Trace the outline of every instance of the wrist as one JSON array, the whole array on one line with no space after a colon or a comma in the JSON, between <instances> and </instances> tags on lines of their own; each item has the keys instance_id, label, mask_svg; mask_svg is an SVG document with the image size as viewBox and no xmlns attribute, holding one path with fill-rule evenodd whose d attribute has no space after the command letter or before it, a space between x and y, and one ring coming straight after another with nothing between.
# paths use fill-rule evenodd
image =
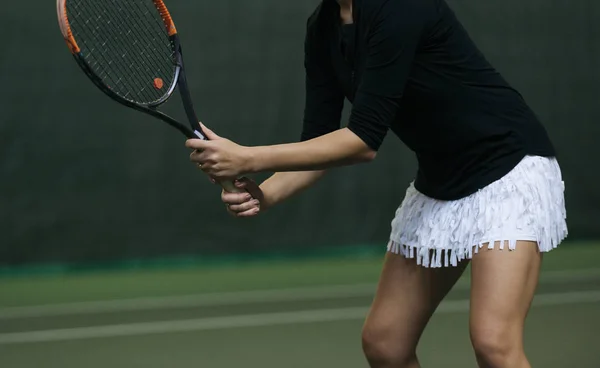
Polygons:
<instances>
[{"instance_id":1,"label":"wrist","mask_svg":"<svg viewBox=\"0 0 600 368\"><path fill-rule=\"evenodd\" d=\"M266 186L264 181L259 187L262 193L261 207L261 211L265 211L269 209L274 206L277 202L276 198L274 197L272 192L269 189L267 185Z\"/></svg>"},{"instance_id":2,"label":"wrist","mask_svg":"<svg viewBox=\"0 0 600 368\"><path fill-rule=\"evenodd\" d=\"M261 162L260 155L261 157L260 151L260 147L245 147L245 151L244 156L246 159L246 163L244 171L246 173L256 173L261 172L262 169L260 164Z\"/></svg>"}]
</instances>

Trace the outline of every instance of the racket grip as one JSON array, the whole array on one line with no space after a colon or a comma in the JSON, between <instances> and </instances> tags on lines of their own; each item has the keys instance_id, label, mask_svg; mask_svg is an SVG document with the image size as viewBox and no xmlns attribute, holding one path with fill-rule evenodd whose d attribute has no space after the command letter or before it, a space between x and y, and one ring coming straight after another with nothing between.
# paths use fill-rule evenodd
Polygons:
<instances>
[{"instance_id":1,"label":"racket grip","mask_svg":"<svg viewBox=\"0 0 600 368\"><path fill-rule=\"evenodd\" d=\"M218 182L225 191L231 193L241 193L245 192L245 190L240 188L237 188L232 181L221 181L223 182Z\"/></svg>"},{"instance_id":2,"label":"racket grip","mask_svg":"<svg viewBox=\"0 0 600 368\"><path fill-rule=\"evenodd\" d=\"M247 192L243 189L237 188L232 181L221 181L223 182L218 182L225 191L231 193L240 193ZM199 138L205 140L207 139L205 135L199 130L194 130L194 134ZM196 119L192 121L199 121Z\"/></svg>"}]
</instances>

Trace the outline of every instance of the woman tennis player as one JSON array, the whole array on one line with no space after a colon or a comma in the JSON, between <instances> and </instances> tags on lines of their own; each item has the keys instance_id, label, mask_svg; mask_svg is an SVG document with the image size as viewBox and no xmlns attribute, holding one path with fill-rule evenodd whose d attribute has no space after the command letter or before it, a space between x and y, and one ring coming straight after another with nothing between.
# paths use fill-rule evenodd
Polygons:
<instances>
[{"instance_id":1,"label":"woman tennis player","mask_svg":"<svg viewBox=\"0 0 600 368\"><path fill-rule=\"evenodd\" d=\"M543 253L555 249L567 235L564 187L553 146L541 124L524 100L485 59L444 0L323 0L308 22L305 46L306 102L302 142L262 147L243 147L206 130L211 141L189 140L186 146L195 149L190 158L216 180L260 172L277 172L259 186L245 178L236 182L249 193L222 193L222 198L231 213L240 217L253 216L287 199L316 182L328 168L372 161L389 129L417 155L418 171L393 219L388 251L374 301L362 334L364 353L372 367L419 367L416 350L420 336L437 307L471 261L470 337L480 367L530 367L523 348L523 327L537 284ZM344 98L353 103L348 127L339 128Z\"/></svg>"}]
</instances>

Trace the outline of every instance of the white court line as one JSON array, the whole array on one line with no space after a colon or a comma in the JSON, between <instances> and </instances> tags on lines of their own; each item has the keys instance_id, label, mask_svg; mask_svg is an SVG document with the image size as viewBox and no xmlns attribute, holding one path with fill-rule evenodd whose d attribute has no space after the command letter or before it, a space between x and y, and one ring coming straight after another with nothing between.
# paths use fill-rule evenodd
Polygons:
<instances>
[{"instance_id":1,"label":"white court line","mask_svg":"<svg viewBox=\"0 0 600 368\"><path fill-rule=\"evenodd\" d=\"M68 316L85 314L119 312L150 310L158 310L176 308L183 308L236 305L244 304L320 300L325 298L330 299L337 299L355 297L368 297L374 295L376 284L353 284L351 285L332 285L312 287L281 289L244 291L216 293L208 293L191 295L164 297L124 299L101 301L80 302L17 307L0 308L0 320L24 318L55 316ZM598 279L600 284L600 268L575 271L557 271L542 273L540 280L540 284L550 284L574 282ZM468 290L471 282L467 279L461 279L453 290Z\"/></svg>"},{"instance_id":2,"label":"white court line","mask_svg":"<svg viewBox=\"0 0 600 368\"><path fill-rule=\"evenodd\" d=\"M376 284L354 284L352 285L344 285L298 288L212 293L167 297L125 299L105 301L82 302L6 308L0 309L0 320L22 318L85 314L132 311L195 307L220 306L260 303L320 300L326 298L331 299L374 295Z\"/></svg>"},{"instance_id":3,"label":"white court line","mask_svg":"<svg viewBox=\"0 0 600 368\"><path fill-rule=\"evenodd\" d=\"M137 323L63 329L10 333L0 334L0 345L50 342L102 338L149 335L153 334L176 333L249 327L259 327L281 325L341 321L363 319L368 311L368 307L354 307L352 308L325 309L257 314L170 321ZM536 296L533 303L534 307L600 302L600 291L580 292L545 294ZM443 301L436 313L446 314L450 313L465 312L469 311L469 300Z\"/></svg>"}]
</instances>

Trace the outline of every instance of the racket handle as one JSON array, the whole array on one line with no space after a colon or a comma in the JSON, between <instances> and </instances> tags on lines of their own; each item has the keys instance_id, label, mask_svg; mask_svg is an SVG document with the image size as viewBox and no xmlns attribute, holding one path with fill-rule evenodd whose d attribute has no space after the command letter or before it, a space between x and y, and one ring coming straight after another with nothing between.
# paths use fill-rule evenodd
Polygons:
<instances>
[{"instance_id":1,"label":"racket handle","mask_svg":"<svg viewBox=\"0 0 600 368\"><path fill-rule=\"evenodd\" d=\"M246 192L244 189L238 188L235 186L233 182L229 181L224 181L222 182L218 182L225 191L231 193L241 193Z\"/></svg>"},{"instance_id":2,"label":"racket handle","mask_svg":"<svg viewBox=\"0 0 600 368\"><path fill-rule=\"evenodd\" d=\"M232 181L224 181L222 182L218 182L225 191L231 193L240 193L247 192L243 189L237 188ZM198 129L196 129L195 131L194 129L194 134L199 138L205 140L207 139L205 135ZM196 118L194 121L198 121Z\"/></svg>"}]
</instances>

